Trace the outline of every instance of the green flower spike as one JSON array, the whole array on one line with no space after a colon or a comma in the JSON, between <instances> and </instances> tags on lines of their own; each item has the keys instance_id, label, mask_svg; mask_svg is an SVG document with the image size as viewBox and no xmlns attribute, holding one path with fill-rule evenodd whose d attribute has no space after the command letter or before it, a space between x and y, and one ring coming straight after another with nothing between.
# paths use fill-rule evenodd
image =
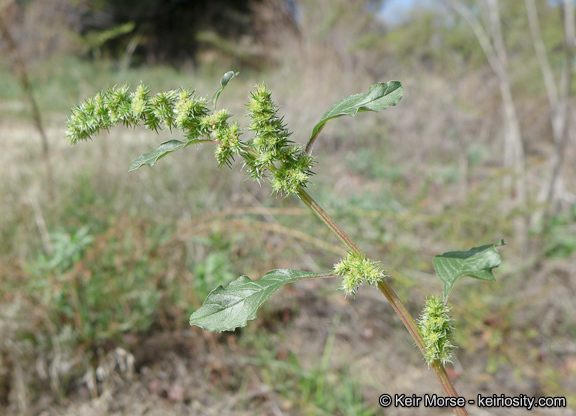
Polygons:
<instances>
[{"instance_id":1,"label":"green flower spike","mask_svg":"<svg viewBox=\"0 0 576 416\"><path fill-rule=\"evenodd\" d=\"M277 116L278 109L271 98L271 93L267 90L265 85L256 85L256 91L251 93L250 101L247 105L252 122L247 129L255 133L253 138L248 144L253 150L255 154L246 154L244 158L245 164L249 169L249 176L257 180L264 178L267 171L271 173L270 183L274 191L285 196L296 193L309 182L309 178L312 173L311 168L314 163L314 158L305 153L301 148L287 138L292 134L286 128L282 119Z\"/></svg>"},{"instance_id":2,"label":"green flower spike","mask_svg":"<svg viewBox=\"0 0 576 416\"><path fill-rule=\"evenodd\" d=\"M425 358L428 365L437 360L443 365L448 362L452 362L452 351L455 347L452 343L453 332L452 319L449 314L450 307L443 302L439 297L431 296L426 299L425 309L420 316L418 323L426 348Z\"/></svg>"}]
</instances>

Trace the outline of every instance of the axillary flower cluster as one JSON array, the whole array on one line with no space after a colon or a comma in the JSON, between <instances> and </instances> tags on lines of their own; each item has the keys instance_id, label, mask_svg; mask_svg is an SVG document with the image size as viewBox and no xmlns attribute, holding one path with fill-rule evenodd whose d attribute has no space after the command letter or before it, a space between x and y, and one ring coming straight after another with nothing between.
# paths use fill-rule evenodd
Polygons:
<instances>
[{"instance_id":1,"label":"axillary flower cluster","mask_svg":"<svg viewBox=\"0 0 576 416\"><path fill-rule=\"evenodd\" d=\"M345 291L346 295L354 295L358 287L365 281L374 285L378 284L385 276L383 272L378 266L378 262L373 262L359 254L349 253L347 257L343 258L340 262L334 265L334 272L343 278L341 288Z\"/></svg>"},{"instance_id":2,"label":"axillary flower cluster","mask_svg":"<svg viewBox=\"0 0 576 416\"><path fill-rule=\"evenodd\" d=\"M450 308L443 300L435 296L431 296L426 299L425 307L418 322L419 328L423 338L426 349L425 358L429 365L436 360L440 361L443 365L448 362L452 362L452 350L456 347L452 344L453 332L454 328L452 324L452 319L449 314Z\"/></svg>"},{"instance_id":3,"label":"axillary flower cluster","mask_svg":"<svg viewBox=\"0 0 576 416\"><path fill-rule=\"evenodd\" d=\"M256 91L252 92L248 105L248 115L252 121L247 129L255 134L250 141L241 141L242 130L237 122L228 122L232 115L226 109L212 110L208 107L208 100L203 97L196 97L193 90L181 89L151 95L148 86L140 85L134 92L130 92L128 86L115 87L99 93L72 109L72 113L67 123L67 137L72 144L89 139L101 130L108 130L118 124L130 127L142 125L152 130L180 130L186 140L196 143L209 142L216 144L215 155L219 165L230 165L236 155L242 157L249 176L259 181L265 179L269 181L274 191L285 196L297 193L299 189L306 186L312 173L311 168L314 164L314 158L288 139L291 134L277 115L278 110L271 98L271 94L264 85L256 85Z\"/></svg>"}]
</instances>

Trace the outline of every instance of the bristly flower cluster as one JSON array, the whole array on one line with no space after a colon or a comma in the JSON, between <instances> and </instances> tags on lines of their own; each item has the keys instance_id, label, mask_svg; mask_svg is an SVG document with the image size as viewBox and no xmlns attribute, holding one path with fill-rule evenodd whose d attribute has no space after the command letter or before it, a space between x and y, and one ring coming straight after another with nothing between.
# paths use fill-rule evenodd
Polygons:
<instances>
[{"instance_id":1,"label":"bristly flower cluster","mask_svg":"<svg viewBox=\"0 0 576 416\"><path fill-rule=\"evenodd\" d=\"M200 120L210 112L206 105L206 99L194 96L192 91L182 89L166 92L161 92L151 97L149 88L141 84L134 92L129 93L129 87L125 85L121 87L113 87L104 92L100 92L94 97L87 100L78 106L72 107L72 113L67 122L68 129L66 134L71 144L75 144L79 141L89 139L101 130L108 130L118 124L133 127L143 124L148 128L155 131L176 128L181 129L185 134L186 138L190 140L209 133L208 130L201 131Z\"/></svg>"},{"instance_id":2,"label":"bristly flower cluster","mask_svg":"<svg viewBox=\"0 0 576 416\"><path fill-rule=\"evenodd\" d=\"M452 343L453 332L452 319L449 314L450 308L445 302L438 297L434 296L427 297L424 310L420 316L418 323L426 348L425 358L428 365L437 360L443 365L448 362L452 362L452 351L455 347Z\"/></svg>"},{"instance_id":3,"label":"bristly flower cluster","mask_svg":"<svg viewBox=\"0 0 576 416\"><path fill-rule=\"evenodd\" d=\"M251 98L248 105L249 115L253 122L247 128L255 133L254 137L249 143L250 147L256 152L248 154L245 158L245 164L248 168L249 175L258 180L266 177L266 170L271 173L270 183L275 192L286 195L297 193L300 188L306 186L312 173L311 168L314 163L314 159L298 146L288 139L291 134L283 123L283 119L277 116L277 108L271 98L271 93L267 90L265 85L257 85L255 92L251 93Z\"/></svg>"},{"instance_id":4,"label":"bristly flower cluster","mask_svg":"<svg viewBox=\"0 0 576 416\"><path fill-rule=\"evenodd\" d=\"M118 124L133 127L143 124L153 131L179 129L188 141L196 140L203 136L216 145L215 156L220 166L225 165L230 166L236 155L241 156L250 176L258 181L268 178L274 192L285 195L296 194L301 188L306 186L312 173L313 158L287 138L291 135L277 114L277 108L265 86L257 86L247 106L252 123L247 129L255 133L253 139L247 142L240 139L242 133L238 122L228 123L232 115L226 109L211 111L207 106L207 98L193 96L193 91L184 89L158 93L151 97L149 87L141 85L133 92L126 86L110 88L105 92L99 92L96 96L73 108L67 123L68 130L66 134L71 144L90 138L101 130L108 130Z\"/></svg>"},{"instance_id":5,"label":"bristly flower cluster","mask_svg":"<svg viewBox=\"0 0 576 416\"><path fill-rule=\"evenodd\" d=\"M373 285L378 284L385 276L383 272L378 266L378 262L372 262L368 259L360 255L349 253L347 257L342 259L340 262L334 265L334 272L343 278L341 286L345 291L346 295L350 294L354 295L359 285L360 285L365 281Z\"/></svg>"}]
</instances>

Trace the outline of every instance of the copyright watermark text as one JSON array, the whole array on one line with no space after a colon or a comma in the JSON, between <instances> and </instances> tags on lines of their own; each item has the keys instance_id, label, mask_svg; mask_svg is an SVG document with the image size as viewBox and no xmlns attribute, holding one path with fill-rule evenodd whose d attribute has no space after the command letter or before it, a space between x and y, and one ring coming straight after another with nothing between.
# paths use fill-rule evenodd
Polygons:
<instances>
[{"instance_id":1,"label":"copyright watermark text","mask_svg":"<svg viewBox=\"0 0 576 416\"><path fill-rule=\"evenodd\" d=\"M407 408L424 406L425 407L443 407L448 408L463 407L469 404L484 408L523 408L530 410L537 407L546 408L558 408L567 406L567 401L565 397L532 397L522 394L515 396L507 396L503 394L484 395L478 394L475 399L467 399L463 397L451 397L426 394L423 396L400 394L382 394L379 398L379 404L383 407L400 407Z\"/></svg>"}]
</instances>

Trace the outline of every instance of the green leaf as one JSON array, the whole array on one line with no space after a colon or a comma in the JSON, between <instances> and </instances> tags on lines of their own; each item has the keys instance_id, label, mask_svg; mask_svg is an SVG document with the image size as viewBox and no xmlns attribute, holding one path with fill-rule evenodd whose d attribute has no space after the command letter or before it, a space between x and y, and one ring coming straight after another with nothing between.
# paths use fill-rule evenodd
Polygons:
<instances>
[{"instance_id":1,"label":"green leaf","mask_svg":"<svg viewBox=\"0 0 576 416\"><path fill-rule=\"evenodd\" d=\"M212 99L212 104L215 109L216 105L216 104L219 97L222 92L227 85L233 78L239 74L238 72L229 71L223 75L220 81L221 85L219 89L214 95Z\"/></svg>"},{"instance_id":2,"label":"green leaf","mask_svg":"<svg viewBox=\"0 0 576 416\"><path fill-rule=\"evenodd\" d=\"M306 149L308 152L316 138L327 122L335 118L346 116L354 117L359 112L363 112L372 111L377 112L385 109L389 106L394 106L399 102L403 95L404 89L399 81L390 81L386 83L379 83L371 86L368 93L363 93L349 96L338 102L328 109L319 122L314 128Z\"/></svg>"},{"instance_id":3,"label":"green leaf","mask_svg":"<svg viewBox=\"0 0 576 416\"><path fill-rule=\"evenodd\" d=\"M242 276L230 283L226 288L219 286L208 295L202 306L190 316L190 325L195 325L213 332L231 331L238 327L244 327L248 320L255 319L257 311L270 296L283 285L295 281L310 278L328 276L328 274L315 273L285 269L269 271L259 280L252 280L246 276Z\"/></svg>"},{"instance_id":4,"label":"green leaf","mask_svg":"<svg viewBox=\"0 0 576 416\"><path fill-rule=\"evenodd\" d=\"M136 170L144 165L147 165L151 167L160 159L168 154L182 149L192 144L201 142L208 141L207 139L198 139L187 141L171 140L161 143L157 148L147 153L142 155L131 164L129 170L130 171Z\"/></svg>"},{"instance_id":5,"label":"green leaf","mask_svg":"<svg viewBox=\"0 0 576 416\"><path fill-rule=\"evenodd\" d=\"M460 251L448 252L434 257L433 261L436 272L441 280L444 282L444 299L447 299L456 281L462 276L467 276L484 280L495 280L492 269L498 267L501 261L500 256L495 247L506 244L503 239L496 243L473 248L467 251Z\"/></svg>"}]
</instances>

